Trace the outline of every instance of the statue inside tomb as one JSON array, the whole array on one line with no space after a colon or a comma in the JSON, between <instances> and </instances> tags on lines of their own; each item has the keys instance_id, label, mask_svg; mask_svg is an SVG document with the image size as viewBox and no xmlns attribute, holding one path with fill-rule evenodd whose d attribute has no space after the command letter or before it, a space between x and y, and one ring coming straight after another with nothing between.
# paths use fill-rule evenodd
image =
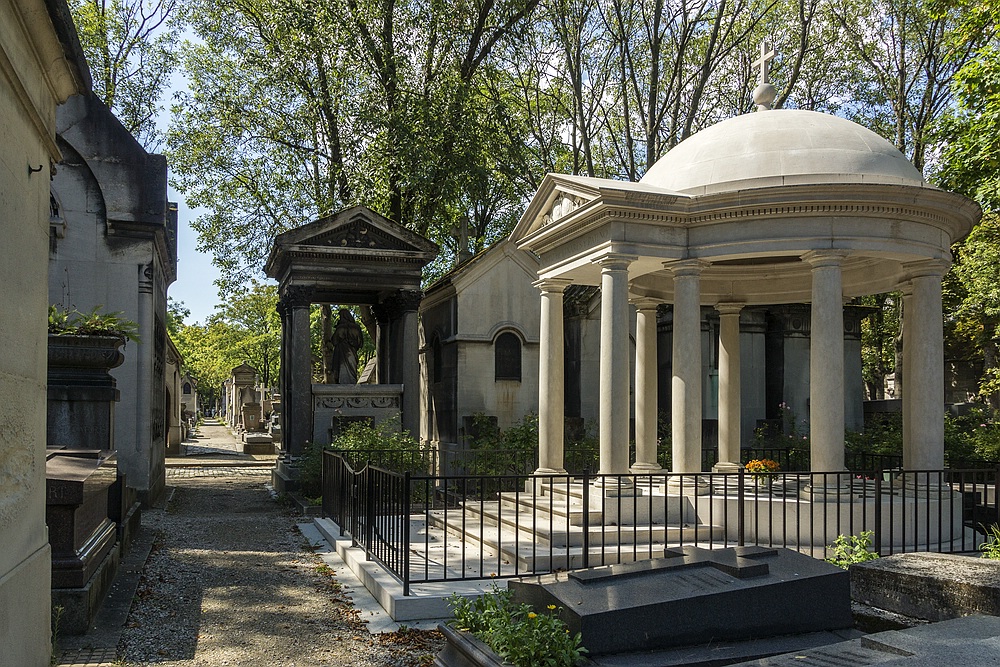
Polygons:
<instances>
[{"instance_id":1,"label":"statue inside tomb","mask_svg":"<svg viewBox=\"0 0 1000 667\"><path fill-rule=\"evenodd\" d=\"M360 325L356 322L348 309L340 309L338 320L331 338L333 349L333 384L357 384L358 364L358 352L363 343L363 334Z\"/></svg>"}]
</instances>

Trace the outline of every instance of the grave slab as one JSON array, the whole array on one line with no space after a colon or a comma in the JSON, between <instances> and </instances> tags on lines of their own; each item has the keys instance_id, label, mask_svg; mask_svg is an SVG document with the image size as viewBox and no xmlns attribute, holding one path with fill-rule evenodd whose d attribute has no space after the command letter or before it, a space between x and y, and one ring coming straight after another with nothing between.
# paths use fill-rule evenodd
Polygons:
<instances>
[{"instance_id":1,"label":"grave slab","mask_svg":"<svg viewBox=\"0 0 1000 667\"><path fill-rule=\"evenodd\" d=\"M711 550L688 546L665 551L662 558L623 564L516 579L509 582L515 602L532 604L537 610L556 604L571 633L581 632L584 645L592 656L702 644L714 641L734 641L847 628L852 624L849 575L845 570L790 550L745 547Z\"/></svg>"},{"instance_id":2,"label":"grave slab","mask_svg":"<svg viewBox=\"0 0 1000 667\"><path fill-rule=\"evenodd\" d=\"M878 633L834 645L746 662L736 663L743 667L800 667L804 665L822 665L826 667L864 667L872 665L890 665L902 667L939 667L951 665L997 665L1000 661L1000 618L988 616L970 616L920 626L903 630Z\"/></svg>"},{"instance_id":3,"label":"grave slab","mask_svg":"<svg viewBox=\"0 0 1000 667\"><path fill-rule=\"evenodd\" d=\"M852 596L856 602L910 617L932 621L939 621L974 614L1000 615L1000 561L950 554L926 553L909 553L893 555L854 565L850 568Z\"/></svg>"}]
</instances>

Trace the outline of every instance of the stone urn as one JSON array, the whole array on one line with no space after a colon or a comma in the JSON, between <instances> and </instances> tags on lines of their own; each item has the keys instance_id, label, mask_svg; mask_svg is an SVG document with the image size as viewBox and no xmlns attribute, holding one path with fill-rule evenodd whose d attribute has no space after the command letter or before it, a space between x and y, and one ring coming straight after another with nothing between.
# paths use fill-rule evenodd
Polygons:
<instances>
[{"instance_id":1,"label":"stone urn","mask_svg":"<svg viewBox=\"0 0 1000 667\"><path fill-rule=\"evenodd\" d=\"M114 450L114 403L119 400L119 391L110 370L121 365L125 358L121 348L126 341L123 337L112 335L50 335L48 339L48 365L47 376L48 390L47 443L49 447L103 450Z\"/></svg>"}]
</instances>

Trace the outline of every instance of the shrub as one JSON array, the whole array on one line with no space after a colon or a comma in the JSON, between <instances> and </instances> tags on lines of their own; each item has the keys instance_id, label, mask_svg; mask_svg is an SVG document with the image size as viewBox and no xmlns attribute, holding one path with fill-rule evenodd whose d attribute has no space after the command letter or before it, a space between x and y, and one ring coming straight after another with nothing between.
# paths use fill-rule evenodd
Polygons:
<instances>
[{"instance_id":1,"label":"shrub","mask_svg":"<svg viewBox=\"0 0 1000 667\"><path fill-rule=\"evenodd\" d=\"M978 547L982 553L980 557L989 559L1000 560L1000 526L994 524L988 528L989 532L986 541Z\"/></svg>"},{"instance_id":2,"label":"shrub","mask_svg":"<svg viewBox=\"0 0 1000 667\"><path fill-rule=\"evenodd\" d=\"M510 591L501 589L494 584L491 590L478 598L471 599L453 595L450 599L454 617L452 624L459 629L470 632L489 646L497 655L515 667L572 667L580 663L586 650L582 647L580 634L571 635L565 624L559 617L560 608L550 604L544 613L536 613L528 604L514 605Z\"/></svg>"},{"instance_id":3,"label":"shrub","mask_svg":"<svg viewBox=\"0 0 1000 667\"><path fill-rule=\"evenodd\" d=\"M873 560L879 557L878 553L870 550L874 531L864 531L858 536L851 536L839 535L830 547L833 552L831 557L827 561L844 569L848 569L850 565Z\"/></svg>"}]
</instances>

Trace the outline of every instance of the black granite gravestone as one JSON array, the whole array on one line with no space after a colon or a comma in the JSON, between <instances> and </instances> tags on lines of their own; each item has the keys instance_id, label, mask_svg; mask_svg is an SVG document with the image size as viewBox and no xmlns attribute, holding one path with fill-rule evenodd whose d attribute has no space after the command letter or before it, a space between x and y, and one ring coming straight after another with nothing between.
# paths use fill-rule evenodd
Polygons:
<instances>
[{"instance_id":1,"label":"black granite gravestone","mask_svg":"<svg viewBox=\"0 0 1000 667\"><path fill-rule=\"evenodd\" d=\"M664 551L664 558L524 578L508 582L516 603L528 603L540 610L551 604L562 607L561 615L572 633L581 632L583 645L594 655L703 644L714 641L737 641L851 627L850 578L845 570L791 550L745 547L711 550L688 546Z\"/></svg>"}]
</instances>

